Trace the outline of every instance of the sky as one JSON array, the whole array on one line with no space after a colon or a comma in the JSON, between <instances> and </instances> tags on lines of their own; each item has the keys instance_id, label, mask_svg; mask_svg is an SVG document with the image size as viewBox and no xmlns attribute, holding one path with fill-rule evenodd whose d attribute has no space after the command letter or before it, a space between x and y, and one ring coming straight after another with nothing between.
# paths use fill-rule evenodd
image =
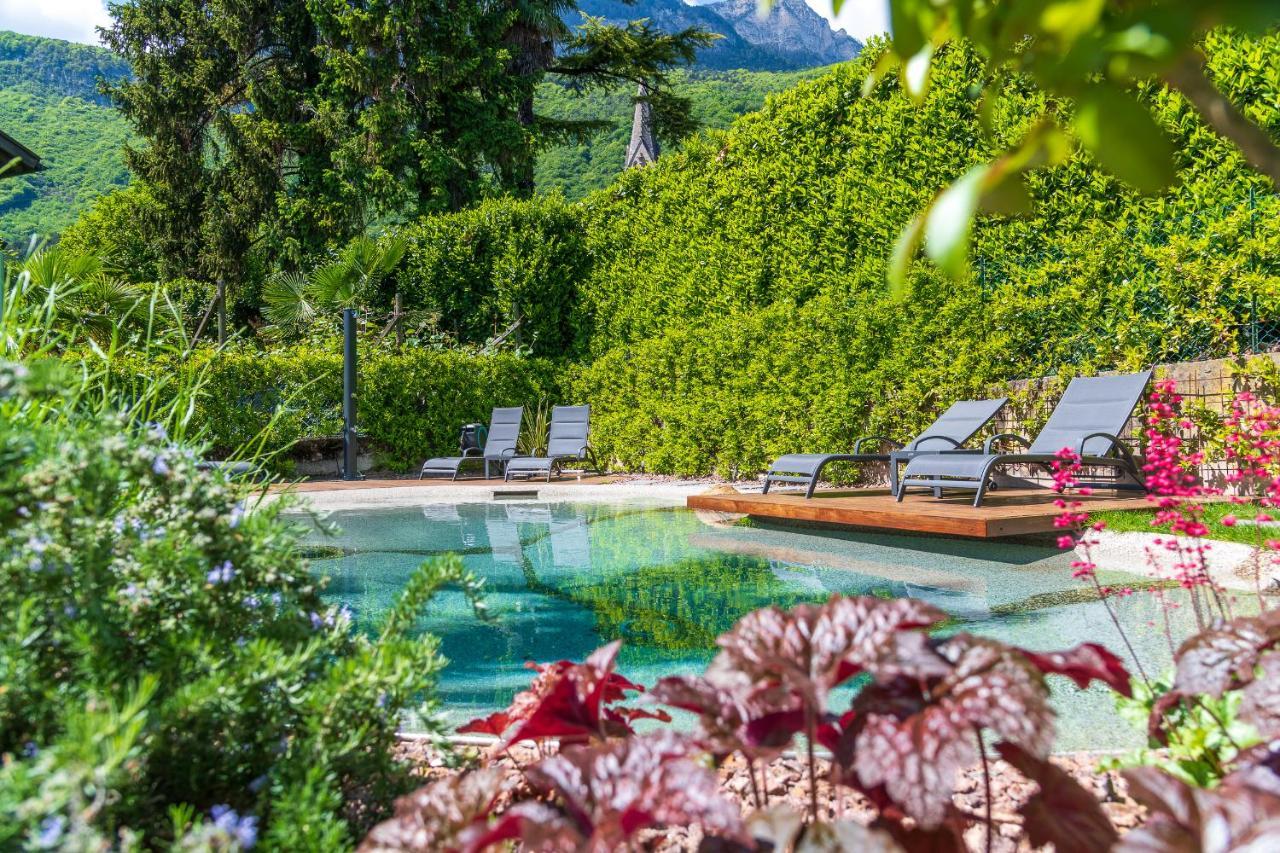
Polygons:
<instances>
[{"instance_id":1,"label":"sky","mask_svg":"<svg viewBox=\"0 0 1280 853\"><path fill-rule=\"evenodd\" d=\"M105 8L105 0L0 0L0 29L94 44L98 43L95 26L104 25L110 20ZM811 7L833 22L837 28L843 27L854 37L864 40L867 36L887 31L886 0L846 0L839 16L833 18L831 0L805 0Z\"/></svg>"}]
</instances>

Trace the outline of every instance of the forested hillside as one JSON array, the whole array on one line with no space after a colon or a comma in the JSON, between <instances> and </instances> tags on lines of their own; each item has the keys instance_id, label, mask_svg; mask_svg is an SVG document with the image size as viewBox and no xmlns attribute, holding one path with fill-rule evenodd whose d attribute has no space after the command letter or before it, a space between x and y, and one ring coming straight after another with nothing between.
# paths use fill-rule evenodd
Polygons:
<instances>
[{"instance_id":1,"label":"forested hillside","mask_svg":"<svg viewBox=\"0 0 1280 853\"><path fill-rule=\"evenodd\" d=\"M0 128L38 154L46 167L44 172L0 181L0 238L10 242L24 242L32 233L55 234L67 227L98 197L127 183L128 177L120 152L131 135L125 122L106 102L96 88L99 78L115 79L127 72L127 66L103 49L61 41L0 31Z\"/></svg>"},{"instance_id":2,"label":"forested hillside","mask_svg":"<svg viewBox=\"0 0 1280 853\"><path fill-rule=\"evenodd\" d=\"M115 79L129 72L127 66L104 49L0 31L0 128L39 153L48 168L44 173L0 182L0 238L20 242L33 233L58 234L74 222L97 197L126 184L129 178L119 151L133 137L124 121L97 92L98 78ZM596 119L613 123L586 143L553 147L541 153L535 169L539 191L560 191L573 199L604 186L621 171L633 113L628 89L578 93L550 81L538 89L539 110L555 118ZM739 115L759 108L768 94L783 90L822 71L809 70L792 72L704 71L677 73L677 90L693 99L694 116L707 128L723 128Z\"/></svg>"}]
</instances>

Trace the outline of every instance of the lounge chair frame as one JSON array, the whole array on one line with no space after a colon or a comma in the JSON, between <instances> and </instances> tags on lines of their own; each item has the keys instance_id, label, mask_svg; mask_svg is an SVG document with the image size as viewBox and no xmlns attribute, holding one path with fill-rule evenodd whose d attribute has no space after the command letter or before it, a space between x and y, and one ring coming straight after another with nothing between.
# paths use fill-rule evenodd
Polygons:
<instances>
[{"instance_id":1,"label":"lounge chair frame","mask_svg":"<svg viewBox=\"0 0 1280 853\"><path fill-rule=\"evenodd\" d=\"M1015 433L1004 433L987 438L981 452L950 451L932 455L929 459L909 462L894 496L900 503L911 487L929 488L937 498L947 489L974 492L973 507L979 507L988 491L995 488L994 476L998 468L1020 465L1042 468L1050 473L1060 451L1069 447L1077 456L1082 469L1107 469L1113 472L1110 476L1093 475L1089 480L1080 480L1077 485L1118 489L1145 489L1145 480L1136 456L1118 435L1133 413L1151 376L1151 370L1135 374L1097 377L1081 377L1074 379L1035 441ZM1111 421L1112 429L1097 429L1088 424L1073 428L1072 407L1102 407L1106 402L1111 404L1102 417ZM1028 452L998 453L994 448L1001 442L1016 442L1028 448ZM1117 393L1116 399L1094 403L1091 395L1108 392ZM1061 444L1050 451L1049 444Z\"/></svg>"},{"instance_id":2,"label":"lounge chair frame","mask_svg":"<svg viewBox=\"0 0 1280 853\"><path fill-rule=\"evenodd\" d=\"M589 444L590 406L553 406L545 455L517 456L507 462L504 472L504 480L509 481L515 477L531 478L542 474L549 483L553 475L558 476L562 474L564 462L584 462L590 465L589 470L596 472L600 470Z\"/></svg>"},{"instance_id":3,"label":"lounge chair frame","mask_svg":"<svg viewBox=\"0 0 1280 853\"><path fill-rule=\"evenodd\" d=\"M895 495L898 490L898 468L917 455L960 449L993 418L1008 401L1003 397L989 400L963 401L954 404L917 437L905 445L884 436L867 436L855 440L852 454L791 454L780 457L772 464L764 479L763 493L768 494L773 482L805 484L805 499L812 497L825 467L833 462L886 462L888 467L890 489ZM889 452L863 452L863 446L871 443L892 448Z\"/></svg>"},{"instance_id":4,"label":"lounge chair frame","mask_svg":"<svg viewBox=\"0 0 1280 853\"><path fill-rule=\"evenodd\" d=\"M500 466L499 470L504 472L509 460L515 457L518 438L523 418L523 406L513 407L498 407L493 409L484 448L460 448L462 456L427 459L422 466L418 480L430 476L447 476L456 481L464 466L470 463L483 463L484 479L491 479L491 465Z\"/></svg>"}]
</instances>

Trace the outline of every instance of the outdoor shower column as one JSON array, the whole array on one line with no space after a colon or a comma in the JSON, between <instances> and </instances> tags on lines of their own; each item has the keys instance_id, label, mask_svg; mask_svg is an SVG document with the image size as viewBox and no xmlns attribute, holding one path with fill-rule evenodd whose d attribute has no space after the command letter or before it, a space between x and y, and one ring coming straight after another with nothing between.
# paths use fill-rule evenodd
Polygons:
<instances>
[{"instance_id":1,"label":"outdoor shower column","mask_svg":"<svg viewBox=\"0 0 1280 853\"><path fill-rule=\"evenodd\" d=\"M357 390L357 313L355 309L343 309L343 329L344 339L343 362L343 463L342 480L358 480L362 478L358 470L358 447L356 398Z\"/></svg>"}]
</instances>

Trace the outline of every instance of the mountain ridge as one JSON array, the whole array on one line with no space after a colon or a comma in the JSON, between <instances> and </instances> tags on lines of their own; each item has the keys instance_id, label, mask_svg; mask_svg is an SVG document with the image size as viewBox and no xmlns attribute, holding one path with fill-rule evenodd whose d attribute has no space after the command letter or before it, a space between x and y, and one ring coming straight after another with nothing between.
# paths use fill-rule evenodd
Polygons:
<instances>
[{"instance_id":1,"label":"mountain ridge","mask_svg":"<svg viewBox=\"0 0 1280 853\"><path fill-rule=\"evenodd\" d=\"M828 65L853 59L861 50L863 44L843 30L833 30L828 22L802 0L778 0L765 18L758 17L756 0L727 0L695 5L678 0L579 0L580 14L604 19L607 23L621 25L634 20L646 19L658 29L670 32L697 25L721 36L713 45L698 52L698 67L710 70L788 71ZM578 26L580 20L565 18L569 26Z\"/></svg>"}]
</instances>

